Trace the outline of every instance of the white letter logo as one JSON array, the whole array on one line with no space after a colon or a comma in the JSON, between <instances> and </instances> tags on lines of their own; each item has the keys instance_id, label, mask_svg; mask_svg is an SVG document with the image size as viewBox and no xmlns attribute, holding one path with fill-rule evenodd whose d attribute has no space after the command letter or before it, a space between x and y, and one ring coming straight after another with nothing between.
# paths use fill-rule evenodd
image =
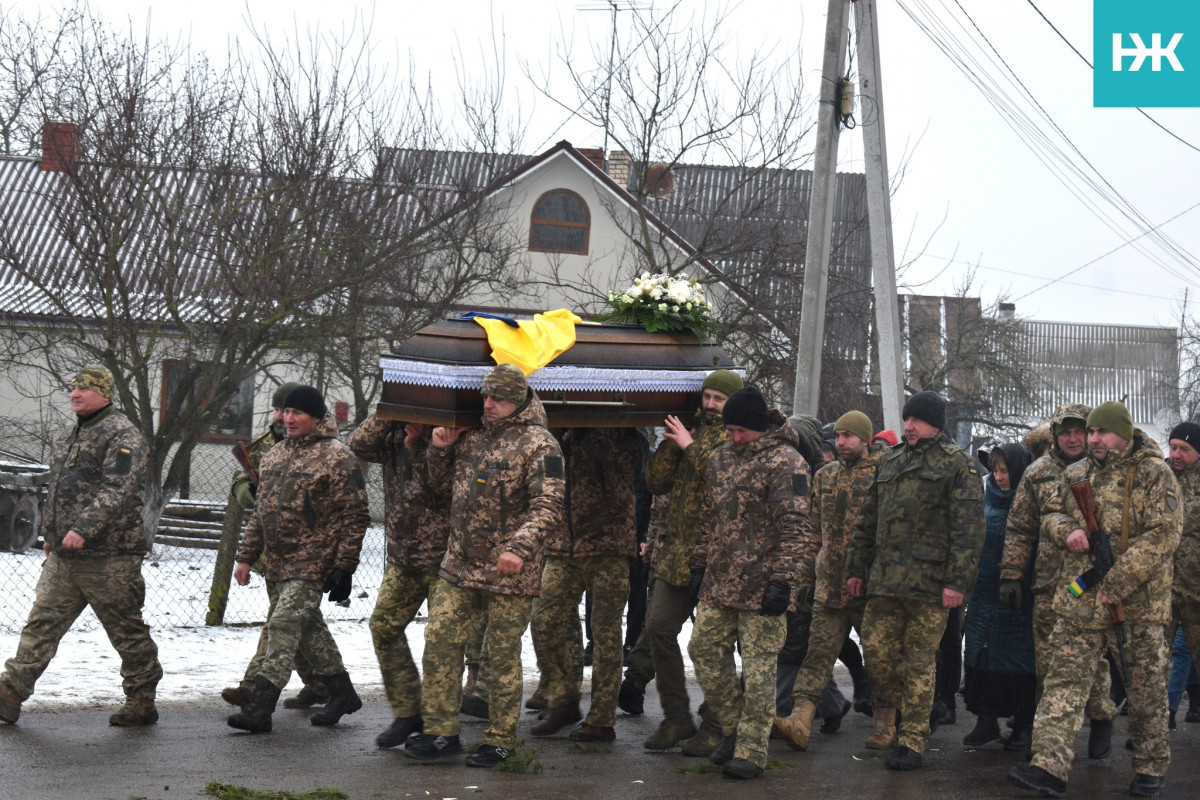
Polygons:
<instances>
[{"instance_id":1,"label":"white letter logo","mask_svg":"<svg viewBox=\"0 0 1200 800\"><path fill-rule=\"evenodd\" d=\"M1135 58L1128 71L1137 73L1148 56L1153 58L1151 68L1153 72L1161 72L1161 59L1166 58L1174 72L1181 72L1185 69L1175 54L1175 49L1183 37L1183 33L1174 33L1166 48L1162 48L1162 34L1154 32L1151 36L1151 45L1148 49L1138 33L1129 34L1134 46L1126 50L1122 45L1122 34L1116 33L1112 34L1113 45L1113 72L1122 72L1122 58L1127 56Z\"/></svg>"}]
</instances>

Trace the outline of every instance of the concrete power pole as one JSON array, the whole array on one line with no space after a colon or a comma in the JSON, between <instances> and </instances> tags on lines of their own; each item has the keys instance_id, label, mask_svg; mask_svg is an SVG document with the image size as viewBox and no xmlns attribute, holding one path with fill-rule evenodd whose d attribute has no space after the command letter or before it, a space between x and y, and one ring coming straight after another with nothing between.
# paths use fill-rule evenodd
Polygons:
<instances>
[{"instance_id":1,"label":"concrete power pole","mask_svg":"<svg viewBox=\"0 0 1200 800\"><path fill-rule=\"evenodd\" d=\"M904 400L899 308L895 269L890 202L890 184L886 146L875 0L859 0L855 3L856 36L860 66L861 128L863 137L873 279L879 349L878 353L882 402L885 426L898 432L902 429L903 421L900 416Z\"/></svg>"},{"instance_id":2,"label":"concrete power pole","mask_svg":"<svg viewBox=\"0 0 1200 800\"><path fill-rule=\"evenodd\" d=\"M850 0L830 0L828 11L805 262L804 289L797 349L797 365L793 407L794 413L818 414L824 325L827 292L839 126L840 86L845 67L846 41ZM897 431L902 429L903 378L901 359L899 314L891 226L889 173L886 158L875 0L855 0L856 41L859 54L868 213L874 290L876 304L882 401L885 425Z\"/></svg>"},{"instance_id":3,"label":"concrete power pole","mask_svg":"<svg viewBox=\"0 0 1200 800\"><path fill-rule=\"evenodd\" d=\"M850 3L846 0L829 0L817 123L817 136L806 243L802 304L797 346L797 361L792 412L817 416L819 407L825 312L827 291L839 129L840 82L845 68L846 40Z\"/></svg>"}]
</instances>

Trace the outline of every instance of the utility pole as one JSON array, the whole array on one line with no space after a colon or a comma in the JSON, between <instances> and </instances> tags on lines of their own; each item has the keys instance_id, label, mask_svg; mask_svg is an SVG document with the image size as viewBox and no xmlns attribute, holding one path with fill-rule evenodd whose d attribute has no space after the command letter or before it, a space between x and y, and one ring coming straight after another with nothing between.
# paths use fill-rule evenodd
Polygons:
<instances>
[{"instance_id":1,"label":"utility pole","mask_svg":"<svg viewBox=\"0 0 1200 800\"><path fill-rule=\"evenodd\" d=\"M903 376L901 359L899 311L892 241L889 178L886 156L875 0L830 0L828 10L806 249L803 297L797 347L797 365L793 406L794 413L818 414L826 305L839 128L840 89L844 75L850 4L855 6L856 42L859 55L868 215L879 352L880 381L885 425L899 432L902 428Z\"/></svg>"},{"instance_id":2,"label":"utility pole","mask_svg":"<svg viewBox=\"0 0 1200 800\"><path fill-rule=\"evenodd\" d=\"M840 84L844 72L847 47L846 36L850 3L846 0L829 0L817 123L817 136L807 233L801 313L797 345L797 360L792 412L818 416L824 330L839 128Z\"/></svg>"},{"instance_id":3,"label":"utility pole","mask_svg":"<svg viewBox=\"0 0 1200 800\"><path fill-rule=\"evenodd\" d=\"M887 427L898 432L902 429L903 377L898 294L895 273L889 175L886 146L875 0L857 0L855 18L860 71L861 121L865 158L865 170L873 280L879 348L878 357L884 422Z\"/></svg>"}]
</instances>

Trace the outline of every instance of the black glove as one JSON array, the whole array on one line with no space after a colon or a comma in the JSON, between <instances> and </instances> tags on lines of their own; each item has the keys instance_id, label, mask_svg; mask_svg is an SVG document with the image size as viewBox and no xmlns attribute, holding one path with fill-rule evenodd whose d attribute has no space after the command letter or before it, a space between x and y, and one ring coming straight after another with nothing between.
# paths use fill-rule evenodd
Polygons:
<instances>
[{"instance_id":1,"label":"black glove","mask_svg":"<svg viewBox=\"0 0 1200 800\"><path fill-rule=\"evenodd\" d=\"M351 591L351 579L352 573L340 568L335 568L326 579L324 587L324 591L330 593L328 598L330 602L340 602L349 598Z\"/></svg>"},{"instance_id":2,"label":"black glove","mask_svg":"<svg viewBox=\"0 0 1200 800\"><path fill-rule=\"evenodd\" d=\"M1020 610L1022 605L1022 594L1021 581L1012 579L1002 579L999 585L999 600L1000 604L1015 612Z\"/></svg>"},{"instance_id":3,"label":"black glove","mask_svg":"<svg viewBox=\"0 0 1200 800\"><path fill-rule=\"evenodd\" d=\"M688 586L689 598L690 603L693 607L698 604L701 587L705 574L705 570L701 569L694 569L690 571Z\"/></svg>"},{"instance_id":4,"label":"black glove","mask_svg":"<svg viewBox=\"0 0 1200 800\"><path fill-rule=\"evenodd\" d=\"M780 616L787 611L791 597L791 588L787 585L777 581L770 581L764 591L760 612L761 616Z\"/></svg>"}]
</instances>

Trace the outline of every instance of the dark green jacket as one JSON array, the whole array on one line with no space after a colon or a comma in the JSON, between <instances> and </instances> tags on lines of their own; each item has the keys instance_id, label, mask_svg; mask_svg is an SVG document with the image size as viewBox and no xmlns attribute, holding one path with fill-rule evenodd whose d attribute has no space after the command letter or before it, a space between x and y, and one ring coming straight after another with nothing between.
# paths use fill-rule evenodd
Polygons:
<instances>
[{"instance_id":1,"label":"dark green jacket","mask_svg":"<svg viewBox=\"0 0 1200 800\"><path fill-rule=\"evenodd\" d=\"M903 442L882 454L873 487L868 490L855 524L847 567L847 577L866 579L869 596L882 596L941 603L943 589L950 588L966 594L974 586L985 529L982 505L982 482L973 459L942 433L935 437L918 441L914 447Z\"/></svg>"}]
</instances>

